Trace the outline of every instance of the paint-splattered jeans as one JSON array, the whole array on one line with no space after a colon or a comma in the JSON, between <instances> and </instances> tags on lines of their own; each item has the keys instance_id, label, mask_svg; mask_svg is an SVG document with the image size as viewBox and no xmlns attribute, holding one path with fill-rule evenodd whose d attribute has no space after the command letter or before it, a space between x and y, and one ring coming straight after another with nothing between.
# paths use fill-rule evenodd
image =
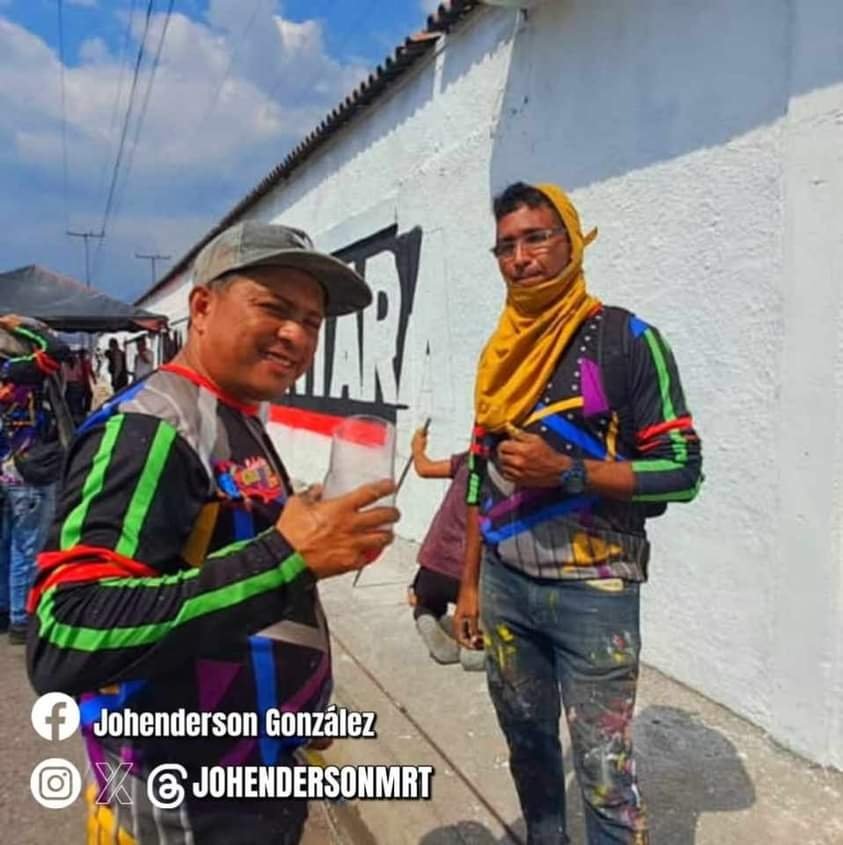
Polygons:
<instances>
[{"instance_id":1,"label":"paint-splattered jeans","mask_svg":"<svg viewBox=\"0 0 843 845\"><path fill-rule=\"evenodd\" d=\"M571 735L574 766L584 800L588 845L646 845L646 815L639 794L632 755L631 730L639 666L639 585L617 581L595 586L595 582L540 580L522 574L487 556L482 566L480 603L482 625L486 635L488 687L510 750L510 766L527 826L529 845L558 845L569 842L566 832L565 786L559 728L563 703Z\"/></svg>"}]
</instances>

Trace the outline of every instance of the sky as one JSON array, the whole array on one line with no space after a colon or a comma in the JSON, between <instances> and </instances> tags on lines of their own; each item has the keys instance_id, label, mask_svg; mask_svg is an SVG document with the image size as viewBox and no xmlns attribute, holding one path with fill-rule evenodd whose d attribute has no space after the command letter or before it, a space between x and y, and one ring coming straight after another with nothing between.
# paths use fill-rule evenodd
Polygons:
<instances>
[{"instance_id":1,"label":"sky","mask_svg":"<svg viewBox=\"0 0 843 845\"><path fill-rule=\"evenodd\" d=\"M419 30L438 2L429 0L176 0L165 31L167 0L147 0L0 0L0 272L35 263L84 281L86 273L83 240L66 236L67 231L106 233L105 239L89 241L92 286L130 302L152 284L151 262L135 258L136 253L170 255L175 262L410 33ZM128 122L126 118L138 55L140 66ZM163 44L154 78L152 72L159 43ZM159 278L169 262L158 263Z\"/></svg>"}]
</instances>

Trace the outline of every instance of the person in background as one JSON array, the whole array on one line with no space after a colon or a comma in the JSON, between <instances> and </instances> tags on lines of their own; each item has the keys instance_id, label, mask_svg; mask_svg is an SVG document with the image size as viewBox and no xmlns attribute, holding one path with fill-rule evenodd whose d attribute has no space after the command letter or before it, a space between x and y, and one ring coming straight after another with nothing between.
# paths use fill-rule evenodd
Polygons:
<instances>
[{"instance_id":1,"label":"person in background","mask_svg":"<svg viewBox=\"0 0 843 845\"><path fill-rule=\"evenodd\" d=\"M106 360L103 351L97 348L95 352L94 363L94 370L93 387L91 403L91 408L94 409L101 407L113 394L113 389L111 385L110 378L106 378L103 371L104 365Z\"/></svg>"},{"instance_id":2,"label":"person in background","mask_svg":"<svg viewBox=\"0 0 843 845\"><path fill-rule=\"evenodd\" d=\"M110 375L112 388L115 393L125 388L128 384L128 373L125 353L120 347L116 337L109 340L108 348L105 354L108 364L108 370Z\"/></svg>"},{"instance_id":3,"label":"person in background","mask_svg":"<svg viewBox=\"0 0 843 845\"><path fill-rule=\"evenodd\" d=\"M80 425L88 415L91 406L93 391L93 375L90 363L84 350L78 350L71 353L67 361L63 362L62 369L65 386L65 398L75 425Z\"/></svg>"},{"instance_id":4,"label":"person in background","mask_svg":"<svg viewBox=\"0 0 843 845\"><path fill-rule=\"evenodd\" d=\"M152 350L148 347L146 337L140 337L136 343L136 356L134 362L134 369L133 379L136 383L154 371L154 358Z\"/></svg>"},{"instance_id":5,"label":"person in background","mask_svg":"<svg viewBox=\"0 0 843 845\"><path fill-rule=\"evenodd\" d=\"M631 742L641 643L639 618L640 588L647 577L650 548L644 523L672 502L690 502L702 483L701 448L670 347L656 328L625 309L605 305L588 293L582 255L598 232L583 234L575 205L557 185L515 183L495 199L496 240L492 250L507 290L505 307L479 361L475 393L475 418L470 461L465 572L455 615L456 635L469 646L476 641L482 621L489 691L510 750L510 765L532 845L567 844L565 783L558 725L563 708L570 730L573 763L582 796L589 845L647 845L648 819L639 789Z\"/></svg>"},{"instance_id":6,"label":"person in background","mask_svg":"<svg viewBox=\"0 0 843 845\"><path fill-rule=\"evenodd\" d=\"M25 643L27 624L26 599L34 577L37 554L41 551L53 513L56 481L60 472L61 455L54 417L44 395L45 379L59 370L61 361L70 355L68 348L50 332L26 323L16 315L0 316L0 331L8 332L27 350L25 354L7 357L0 364L0 630L8 631L9 643L19 645Z\"/></svg>"},{"instance_id":7,"label":"person in background","mask_svg":"<svg viewBox=\"0 0 843 845\"><path fill-rule=\"evenodd\" d=\"M415 431L411 445L414 469L422 479L451 479L451 483L424 539L417 558L419 567L413 582L408 591L417 630L434 660L442 664L461 663L466 670L483 670L483 652L461 648L446 627L448 605L457 603L463 565L466 523L466 487L468 475L468 452L453 454L449 459L431 460L427 454L428 435L425 427Z\"/></svg>"},{"instance_id":8,"label":"person in background","mask_svg":"<svg viewBox=\"0 0 843 845\"><path fill-rule=\"evenodd\" d=\"M94 373L95 381L99 380L101 375L104 358L103 352L97 347L94 354Z\"/></svg>"},{"instance_id":9,"label":"person in background","mask_svg":"<svg viewBox=\"0 0 843 845\"><path fill-rule=\"evenodd\" d=\"M97 383L97 378L95 374L89 349L84 348L79 352L83 374L83 380L84 396L83 405L85 416L91 411L93 400L93 392Z\"/></svg>"}]
</instances>

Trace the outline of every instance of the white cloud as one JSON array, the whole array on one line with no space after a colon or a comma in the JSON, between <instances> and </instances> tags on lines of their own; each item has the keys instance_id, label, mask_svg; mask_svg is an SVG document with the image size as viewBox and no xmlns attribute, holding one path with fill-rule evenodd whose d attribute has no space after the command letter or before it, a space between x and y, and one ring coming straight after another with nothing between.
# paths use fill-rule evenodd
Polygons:
<instances>
[{"instance_id":1,"label":"white cloud","mask_svg":"<svg viewBox=\"0 0 843 845\"><path fill-rule=\"evenodd\" d=\"M137 238L145 229L159 247L179 255L214 222L332 108L362 76L363 68L340 64L327 53L320 21L292 22L282 17L274 0L260 0L250 22L242 4L212 0L205 21L173 13L136 154L127 149L124 164L132 159L132 172L121 207L132 226L115 221L114 242ZM61 103L59 93L60 66L56 53L39 36L0 16L0 179L4 168L26 166L52 191L49 200L55 214L62 178ZM100 38L91 38L80 47L78 64L64 68L71 225L98 226L115 149L115 133L120 129L132 73L125 71L122 105L114 121L114 105L121 71L118 57ZM162 30L164 15L154 15L147 43L150 57ZM136 109L141 106L149 77L146 61L136 95ZM130 47L130 67L137 52L142 16L136 16L134 42ZM170 239L154 233L167 230L177 234ZM92 4L92 0L74 0L78 4Z\"/></svg>"},{"instance_id":2,"label":"white cloud","mask_svg":"<svg viewBox=\"0 0 843 845\"><path fill-rule=\"evenodd\" d=\"M80 60L85 64L107 64L111 59L109 48L103 39L96 37L84 41L80 46Z\"/></svg>"},{"instance_id":3,"label":"white cloud","mask_svg":"<svg viewBox=\"0 0 843 845\"><path fill-rule=\"evenodd\" d=\"M265 0L246 40L242 39L243 21L235 17L236 23L215 12L215 5L225 9L232 19L233 3L212 3L208 24L173 14L143 129L140 152L147 167L205 163L209 169L238 151L246 157L250 148L270 140L294 139L303 134L362 77L363 69L339 64L326 54L320 22L290 22L272 13L273 3ZM39 38L10 21L0 17L0 130L12 131L22 141L18 152L33 161L60 142L57 123L60 119L59 66L55 53ZM81 45L79 66L65 68L66 111L69 133L82 143L73 153L95 160L108 140L113 105L121 72L116 58L100 38L92 38ZM147 43L156 44L163 24L163 15L154 17ZM141 96L149 79L147 71L141 75L138 91ZM123 107L129 81L126 73Z\"/></svg>"}]
</instances>

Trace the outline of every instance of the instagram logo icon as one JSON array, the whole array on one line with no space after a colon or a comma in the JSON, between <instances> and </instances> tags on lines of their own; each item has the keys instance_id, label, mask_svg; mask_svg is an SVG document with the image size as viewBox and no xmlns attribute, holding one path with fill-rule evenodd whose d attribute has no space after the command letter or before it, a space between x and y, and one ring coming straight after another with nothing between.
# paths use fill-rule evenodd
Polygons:
<instances>
[{"instance_id":1,"label":"instagram logo icon","mask_svg":"<svg viewBox=\"0 0 843 845\"><path fill-rule=\"evenodd\" d=\"M33 771L30 782L30 786L34 799L44 807L51 809L62 809L68 807L78 798L81 791L81 777L79 771L71 762L61 758L51 758L41 762Z\"/></svg>"}]
</instances>

